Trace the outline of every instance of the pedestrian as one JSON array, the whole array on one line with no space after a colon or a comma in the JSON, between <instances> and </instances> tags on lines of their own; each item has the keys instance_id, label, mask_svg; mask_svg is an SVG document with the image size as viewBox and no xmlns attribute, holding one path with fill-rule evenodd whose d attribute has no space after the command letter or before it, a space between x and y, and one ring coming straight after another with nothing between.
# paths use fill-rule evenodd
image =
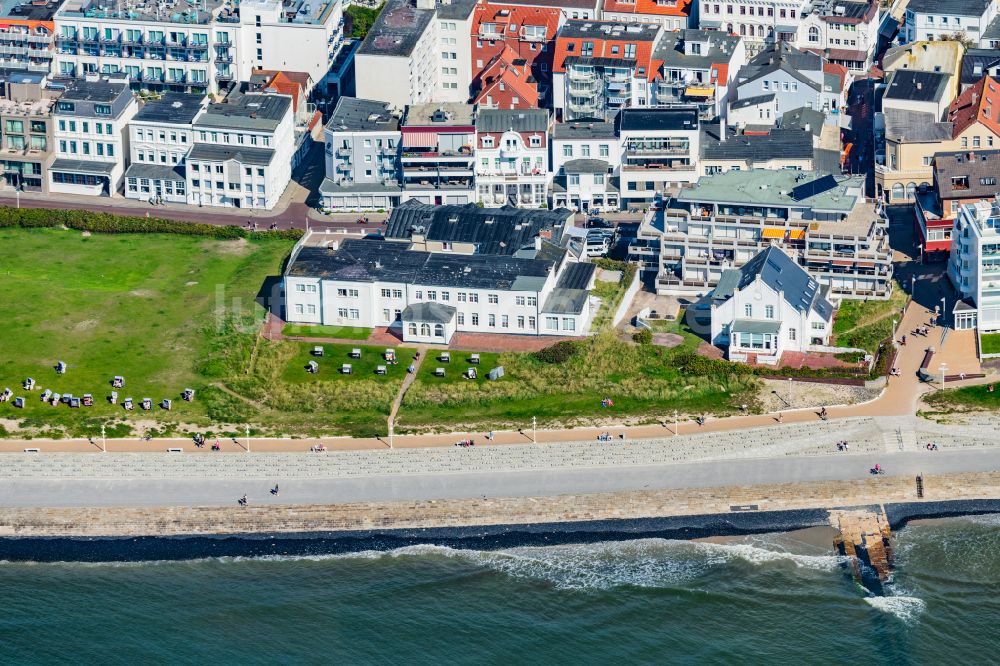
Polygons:
<instances>
[{"instance_id":1,"label":"pedestrian","mask_svg":"<svg viewBox=\"0 0 1000 666\"><path fill-rule=\"evenodd\" d=\"M782 423L783 419L783 414L780 412L779 412L776 419L778 423Z\"/></svg>"}]
</instances>

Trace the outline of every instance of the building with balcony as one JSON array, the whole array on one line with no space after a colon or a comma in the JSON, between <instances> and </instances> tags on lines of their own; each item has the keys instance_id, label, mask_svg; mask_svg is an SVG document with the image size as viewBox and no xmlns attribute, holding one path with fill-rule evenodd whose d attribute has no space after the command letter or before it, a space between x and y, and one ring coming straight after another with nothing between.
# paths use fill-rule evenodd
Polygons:
<instances>
[{"instance_id":1,"label":"building with balcony","mask_svg":"<svg viewBox=\"0 0 1000 666\"><path fill-rule=\"evenodd\" d=\"M282 95L264 94L245 94L234 92L220 102L210 104L194 121L194 143L186 158L186 187L189 203L198 205L271 210L275 206L289 183L295 146L291 97Z\"/></svg>"},{"instance_id":2,"label":"building with balcony","mask_svg":"<svg viewBox=\"0 0 1000 666\"><path fill-rule=\"evenodd\" d=\"M817 169L814 157L813 134L803 129L770 128L765 131L746 132L721 124L703 125L701 131L699 164L699 175L711 175L736 170L750 170L755 169L778 170L783 169L809 171Z\"/></svg>"},{"instance_id":3,"label":"building with balcony","mask_svg":"<svg viewBox=\"0 0 1000 666\"><path fill-rule=\"evenodd\" d=\"M727 114L727 105L734 93L732 85L738 72L746 63L745 47L742 38L716 31L686 29L664 34L653 53L653 60L660 63L655 82L651 86L650 105L673 105L680 104L696 106L702 119L710 120Z\"/></svg>"},{"instance_id":4,"label":"building with balcony","mask_svg":"<svg viewBox=\"0 0 1000 666\"><path fill-rule=\"evenodd\" d=\"M506 49L491 60L481 73L475 85L477 89L472 102L480 108L507 109L536 109L542 106L542 90L534 76L528 62L516 56L512 49Z\"/></svg>"},{"instance_id":5,"label":"building with balcony","mask_svg":"<svg viewBox=\"0 0 1000 666\"><path fill-rule=\"evenodd\" d=\"M822 285L829 287L829 298L836 302L843 298L888 298L891 293L893 272L887 222L876 202L865 199L863 176L843 176L792 170L732 171L700 178L696 184L669 198L663 209L650 210L639 229L634 255L642 258L648 270L655 271L657 292L667 294L704 295L717 285L726 269L739 268L771 244L780 247Z\"/></svg>"},{"instance_id":6,"label":"building with balcony","mask_svg":"<svg viewBox=\"0 0 1000 666\"><path fill-rule=\"evenodd\" d=\"M1000 198L995 198L991 201L963 205L955 222L950 258L948 262L947 273L950 280L962 297L954 306L952 311L955 329L978 329L980 333L1000 332Z\"/></svg>"},{"instance_id":7,"label":"building with balcony","mask_svg":"<svg viewBox=\"0 0 1000 666\"><path fill-rule=\"evenodd\" d=\"M832 1L818 0L811 3L797 30L795 44L798 48L812 52L823 57L829 63L841 65L854 72L865 73L870 69L878 43L880 22L879 2L872 0L851 1L847 0Z\"/></svg>"},{"instance_id":8,"label":"building with balcony","mask_svg":"<svg viewBox=\"0 0 1000 666\"><path fill-rule=\"evenodd\" d=\"M357 97L388 102L399 110L408 105L441 102L457 103L468 101L472 82L471 38L475 0L417 0L414 4L408 0L389 0L355 55L355 71L363 74L355 79Z\"/></svg>"},{"instance_id":9,"label":"building with balcony","mask_svg":"<svg viewBox=\"0 0 1000 666\"><path fill-rule=\"evenodd\" d=\"M195 142L194 122L206 107L207 101L203 96L180 93L166 93L159 99L149 101L142 107L129 124L129 142L130 164L125 174L125 198L187 204L188 200L186 185L186 156Z\"/></svg>"},{"instance_id":10,"label":"building with balcony","mask_svg":"<svg viewBox=\"0 0 1000 666\"><path fill-rule=\"evenodd\" d=\"M910 0L905 6L904 22L900 29L900 37L903 42L933 41L958 35L967 37L980 47L991 48L988 43L980 43L980 35L986 33L989 25L997 15L997 3L992 0Z\"/></svg>"},{"instance_id":11,"label":"building with balcony","mask_svg":"<svg viewBox=\"0 0 1000 666\"><path fill-rule=\"evenodd\" d=\"M697 11L696 3L691 0L603 0L602 20L619 22L623 24L632 23L649 23L658 24L668 31L672 31L695 27L695 15Z\"/></svg>"},{"instance_id":12,"label":"building with balcony","mask_svg":"<svg viewBox=\"0 0 1000 666\"><path fill-rule=\"evenodd\" d=\"M954 222L964 205L992 201L998 190L998 179L1000 175L1000 150L938 153L934 155L934 188L919 188L915 193L915 228L918 236L917 240L924 259L930 261L946 261L952 248L952 234Z\"/></svg>"},{"instance_id":13,"label":"building with balcony","mask_svg":"<svg viewBox=\"0 0 1000 666\"><path fill-rule=\"evenodd\" d=\"M48 88L46 76L33 72L11 71L0 71L0 162L3 168L3 186L17 190L49 193L48 171L54 159L54 124L52 117L53 106L60 93L58 89Z\"/></svg>"},{"instance_id":14,"label":"building with balcony","mask_svg":"<svg viewBox=\"0 0 1000 666\"><path fill-rule=\"evenodd\" d=\"M413 104L407 107L401 122L402 148L401 159L403 199L412 199L429 204L463 204L475 201L476 191L474 184L475 107L462 103Z\"/></svg>"},{"instance_id":15,"label":"building with balcony","mask_svg":"<svg viewBox=\"0 0 1000 666\"><path fill-rule=\"evenodd\" d=\"M671 108L624 109L619 112L616 122L616 129L621 146L621 165L619 175L621 206L649 207L673 189L698 180L698 161L700 149L700 124L697 109L690 107Z\"/></svg>"},{"instance_id":16,"label":"building with balcony","mask_svg":"<svg viewBox=\"0 0 1000 666\"><path fill-rule=\"evenodd\" d=\"M331 209L366 210L392 209L400 204L402 195L400 158L402 139L400 128L400 113L396 112L385 102L343 97L339 101L325 129L325 178L320 187L324 207Z\"/></svg>"},{"instance_id":17,"label":"building with balcony","mask_svg":"<svg viewBox=\"0 0 1000 666\"><path fill-rule=\"evenodd\" d=\"M55 125L53 138L56 156L48 171L49 188L51 193L82 194L96 196L112 196L118 193L124 175L129 147L128 125L138 110L138 105L125 81L92 78L70 81L56 104L52 118Z\"/></svg>"},{"instance_id":18,"label":"building with balcony","mask_svg":"<svg viewBox=\"0 0 1000 666\"><path fill-rule=\"evenodd\" d=\"M650 101L650 87L658 72L651 57L662 34L662 28L657 24L622 24L605 21L569 21L560 28L556 43L556 51L553 66L553 104L562 120L589 119L611 120L619 109L627 107L648 106Z\"/></svg>"},{"instance_id":19,"label":"building with balcony","mask_svg":"<svg viewBox=\"0 0 1000 666\"><path fill-rule=\"evenodd\" d=\"M552 133L552 191L553 207L564 207L577 211L617 211L620 207L620 193L618 172L621 164L621 145L613 122L576 121L555 124Z\"/></svg>"},{"instance_id":20,"label":"building with balcony","mask_svg":"<svg viewBox=\"0 0 1000 666\"><path fill-rule=\"evenodd\" d=\"M552 69L556 35L564 19L559 9L555 7L532 7L484 2L476 5L473 16L470 35L473 89L478 99L489 86L488 78L498 79L496 72L489 71L496 61L501 60L509 63L521 61L520 68L524 70L521 80L532 79L541 98L548 99L551 93ZM497 108L512 108L508 105L497 104ZM501 97L495 90L492 95L496 99Z\"/></svg>"},{"instance_id":21,"label":"building with balcony","mask_svg":"<svg viewBox=\"0 0 1000 666\"><path fill-rule=\"evenodd\" d=\"M779 247L771 246L761 251L741 267L725 270L711 296L711 343L726 351L729 361L778 364L784 351L804 352L815 346L828 345L832 334L834 308L826 296L828 290Z\"/></svg>"},{"instance_id":22,"label":"building with balcony","mask_svg":"<svg viewBox=\"0 0 1000 666\"><path fill-rule=\"evenodd\" d=\"M781 42L795 43L803 16L809 11L809 0L764 0L760 2L747 3L736 0L722 0L718 3L712 2L701 3L699 10L699 27L742 37L746 45L747 55L752 57L770 44Z\"/></svg>"},{"instance_id":23,"label":"building with balcony","mask_svg":"<svg viewBox=\"0 0 1000 666\"><path fill-rule=\"evenodd\" d=\"M52 71L52 63L55 51L54 25L53 18L62 0L46 1L31 1L9 0L0 7L0 69L20 70L49 76Z\"/></svg>"},{"instance_id":24,"label":"building with balcony","mask_svg":"<svg viewBox=\"0 0 1000 666\"><path fill-rule=\"evenodd\" d=\"M480 109L476 117L475 174L477 190L477 201L488 207L497 207L505 205L536 208L548 203L549 157L549 132L551 119L547 109L516 110Z\"/></svg>"}]
</instances>

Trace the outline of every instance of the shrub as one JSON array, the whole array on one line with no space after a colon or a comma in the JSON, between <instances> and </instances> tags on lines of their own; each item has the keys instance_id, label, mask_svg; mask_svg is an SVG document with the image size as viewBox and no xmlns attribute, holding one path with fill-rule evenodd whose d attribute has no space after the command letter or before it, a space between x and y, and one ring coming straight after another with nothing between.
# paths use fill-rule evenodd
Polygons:
<instances>
[{"instance_id":1,"label":"shrub","mask_svg":"<svg viewBox=\"0 0 1000 666\"><path fill-rule=\"evenodd\" d=\"M633 333L632 337L635 342L641 345L648 345L652 343L652 333L650 329L644 328Z\"/></svg>"},{"instance_id":2,"label":"shrub","mask_svg":"<svg viewBox=\"0 0 1000 666\"><path fill-rule=\"evenodd\" d=\"M579 347L577 343L568 340L558 342L550 346L533 353L533 356L539 361L550 364L560 364L564 363L579 352Z\"/></svg>"}]
</instances>

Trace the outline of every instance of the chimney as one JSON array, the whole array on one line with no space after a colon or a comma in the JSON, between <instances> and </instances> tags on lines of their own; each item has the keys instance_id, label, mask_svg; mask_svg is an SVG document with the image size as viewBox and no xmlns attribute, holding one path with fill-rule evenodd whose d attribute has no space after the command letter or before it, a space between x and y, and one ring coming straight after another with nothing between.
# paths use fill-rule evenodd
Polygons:
<instances>
[{"instance_id":1,"label":"chimney","mask_svg":"<svg viewBox=\"0 0 1000 666\"><path fill-rule=\"evenodd\" d=\"M541 250L542 244L542 240L541 236L537 236L535 239L535 247L536 251Z\"/></svg>"},{"instance_id":2,"label":"chimney","mask_svg":"<svg viewBox=\"0 0 1000 666\"><path fill-rule=\"evenodd\" d=\"M922 82L918 82L920 81L916 82L916 88L917 90L921 90L922 88Z\"/></svg>"},{"instance_id":3,"label":"chimney","mask_svg":"<svg viewBox=\"0 0 1000 666\"><path fill-rule=\"evenodd\" d=\"M720 116L719 124L720 138L720 142L726 142L726 130L725 123L724 119Z\"/></svg>"}]
</instances>

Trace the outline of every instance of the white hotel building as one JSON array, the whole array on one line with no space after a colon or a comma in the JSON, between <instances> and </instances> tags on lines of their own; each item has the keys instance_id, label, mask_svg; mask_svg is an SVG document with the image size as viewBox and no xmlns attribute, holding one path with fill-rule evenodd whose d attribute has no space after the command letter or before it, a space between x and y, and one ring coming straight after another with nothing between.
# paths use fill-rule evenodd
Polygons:
<instances>
[{"instance_id":1,"label":"white hotel building","mask_svg":"<svg viewBox=\"0 0 1000 666\"><path fill-rule=\"evenodd\" d=\"M955 329L978 329L980 333L986 333L1000 331L1000 196L993 201L964 205L961 209L952 234L952 247L947 269L948 276L963 298L952 309Z\"/></svg>"}]
</instances>

